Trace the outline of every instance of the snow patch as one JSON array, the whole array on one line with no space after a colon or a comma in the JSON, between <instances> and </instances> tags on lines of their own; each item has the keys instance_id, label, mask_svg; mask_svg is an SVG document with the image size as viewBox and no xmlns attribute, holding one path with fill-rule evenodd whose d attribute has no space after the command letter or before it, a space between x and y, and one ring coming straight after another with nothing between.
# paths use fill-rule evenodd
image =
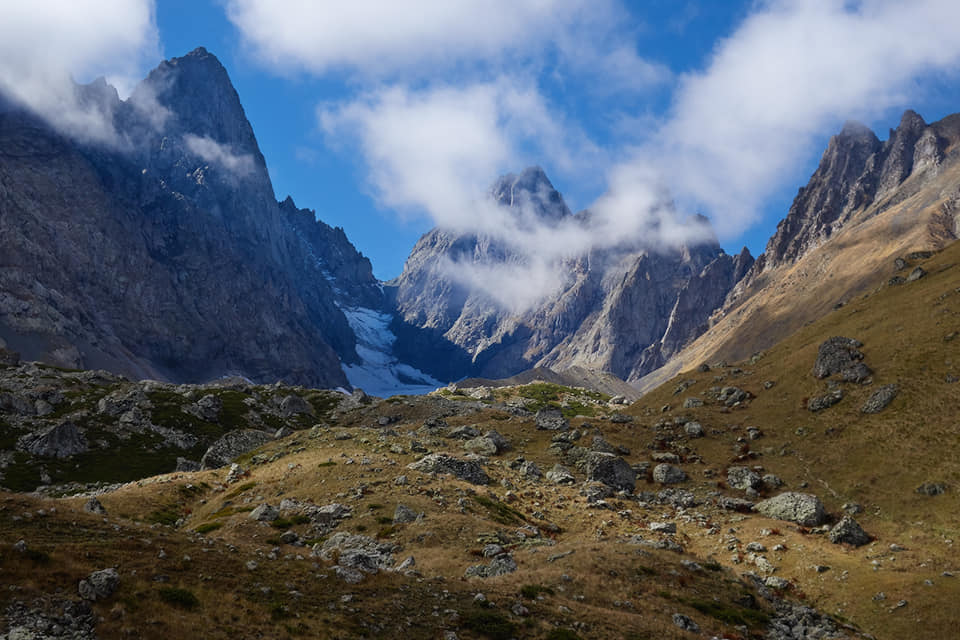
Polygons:
<instances>
[{"instance_id":1,"label":"snow patch","mask_svg":"<svg viewBox=\"0 0 960 640\"><path fill-rule=\"evenodd\" d=\"M357 339L356 351L361 360L361 365L343 365L343 369L351 385L357 387L374 396L387 397L394 395L415 395L428 393L445 384L409 365L399 362L393 354L393 346L397 338L389 329L391 315L362 307L340 307Z\"/></svg>"}]
</instances>

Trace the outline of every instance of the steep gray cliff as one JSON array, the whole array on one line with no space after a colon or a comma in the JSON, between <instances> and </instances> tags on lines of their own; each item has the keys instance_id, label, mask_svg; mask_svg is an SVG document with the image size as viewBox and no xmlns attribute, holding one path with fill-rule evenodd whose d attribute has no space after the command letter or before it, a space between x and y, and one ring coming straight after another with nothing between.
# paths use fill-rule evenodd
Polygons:
<instances>
[{"instance_id":1,"label":"steep gray cliff","mask_svg":"<svg viewBox=\"0 0 960 640\"><path fill-rule=\"evenodd\" d=\"M537 366L564 368L580 366L609 371L627 380L635 379L652 370L707 327L707 319L753 262L747 251L735 258L724 254L715 241L671 251L657 252L632 244L594 251L558 262L555 266L561 278L560 286L531 307L518 312L503 308L487 295L456 280L447 269L451 263L485 266L516 267L520 275L527 257L492 237L434 229L421 238L408 258L401 276L391 283L389 290L398 315L393 327L400 357L425 370L450 380L468 374L500 379ZM518 216L534 216L541 225L566 220L590 227L589 213L572 215L541 169L536 167L499 179L490 193L497 203ZM700 218L690 224L709 224Z\"/></svg>"},{"instance_id":2,"label":"steep gray cliff","mask_svg":"<svg viewBox=\"0 0 960 640\"><path fill-rule=\"evenodd\" d=\"M0 112L0 338L27 357L75 367L101 367L133 376L197 382L233 373L266 382L277 380L321 386L348 385L339 362L356 363L355 336L339 307L346 300L378 305L381 295L367 260L357 253L341 231L315 221L312 212L297 209L290 199L278 204L253 132L225 69L214 56L200 48L184 57L165 61L124 101L102 80L76 89L85 101L94 102L115 128L121 141L110 147L80 144L59 134L47 123L9 104Z\"/></svg>"}]
</instances>

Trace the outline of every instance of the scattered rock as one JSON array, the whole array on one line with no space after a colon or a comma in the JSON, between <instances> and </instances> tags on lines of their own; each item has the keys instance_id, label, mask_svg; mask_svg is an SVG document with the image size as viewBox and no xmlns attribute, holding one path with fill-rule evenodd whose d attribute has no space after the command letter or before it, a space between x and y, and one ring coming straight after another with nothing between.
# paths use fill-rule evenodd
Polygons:
<instances>
[{"instance_id":1,"label":"scattered rock","mask_svg":"<svg viewBox=\"0 0 960 640\"><path fill-rule=\"evenodd\" d=\"M859 341L851 338L837 336L828 339L820 345L817 358L813 368L812 374L816 377L821 379L839 373L863 359L863 354L858 349L864 345Z\"/></svg>"},{"instance_id":2,"label":"scattered rock","mask_svg":"<svg viewBox=\"0 0 960 640\"><path fill-rule=\"evenodd\" d=\"M571 485L576 483L575 478L569 469L561 465L557 464L546 474L546 480L554 484L563 485Z\"/></svg>"},{"instance_id":3,"label":"scattered rock","mask_svg":"<svg viewBox=\"0 0 960 640\"><path fill-rule=\"evenodd\" d=\"M754 510L769 518L791 521L806 527L818 526L825 523L827 519L827 514L820 499L815 495L796 492L786 492L756 504Z\"/></svg>"},{"instance_id":4,"label":"scattered rock","mask_svg":"<svg viewBox=\"0 0 960 640\"><path fill-rule=\"evenodd\" d=\"M80 581L78 589L80 595L84 600L95 601L108 598L114 594L119 586L119 576L115 568L109 568L91 573L88 577Z\"/></svg>"},{"instance_id":5,"label":"scattered rock","mask_svg":"<svg viewBox=\"0 0 960 640\"><path fill-rule=\"evenodd\" d=\"M723 404L728 407L732 407L744 402L750 398L750 394L742 389L735 387L723 387L720 391L718 399Z\"/></svg>"},{"instance_id":6,"label":"scattered rock","mask_svg":"<svg viewBox=\"0 0 960 640\"><path fill-rule=\"evenodd\" d=\"M464 425L459 427L456 427L450 430L447 436L448 438L466 440L477 438L481 436L481 432L473 426L468 425Z\"/></svg>"},{"instance_id":7,"label":"scattered rock","mask_svg":"<svg viewBox=\"0 0 960 640\"><path fill-rule=\"evenodd\" d=\"M854 519L850 516L846 515L830 530L828 536L831 542L835 544L848 544L857 547L867 544L871 541L870 537Z\"/></svg>"},{"instance_id":8,"label":"scattered rock","mask_svg":"<svg viewBox=\"0 0 960 640\"><path fill-rule=\"evenodd\" d=\"M912 282L920 279L924 277L927 273L922 267L918 266L911 271L911 272L906 278L906 282Z\"/></svg>"},{"instance_id":9,"label":"scattered rock","mask_svg":"<svg viewBox=\"0 0 960 640\"><path fill-rule=\"evenodd\" d=\"M727 485L732 488L743 491L751 490L758 491L764 486L760 475L747 467L738 466L728 468L727 477Z\"/></svg>"},{"instance_id":10,"label":"scattered rock","mask_svg":"<svg viewBox=\"0 0 960 640\"><path fill-rule=\"evenodd\" d=\"M705 432L703 427L700 422L692 421L688 422L684 425L684 429L687 435L692 438L700 438L705 436Z\"/></svg>"},{"instance_id":11,"label":"scattered rock","mask_svg":"<svg viewBox=\"0 0 960 640\"><path fill-rule=\"evenodd\" d=\"M531 480L538 480L542 478L543 474L538 465L532 461L524 461L519 468L520 475L525 478Z\"/></svg>"},{"instance_id":12,"label":"scattered rock","mask_svg":"<svg viewBox=\"0 0 960 640\"><path fill-rule=\"evenodd\" d=\"M227 465L239 456L255 449L272 440L272 434L264 431L249 429L242 429L229 432L213 443L207 450L201 459L201 469L213 469Z\"/></svg>"},{"instance_id":13,"label":"scattered rock","mask_svg":"<svg viewBox=\"0 0 960 640\"><path fill-rule=\"evenodd\" d=\"M490 478L485 472L479 462L475 460L462 460L448 455L435 453L426 455L418 461L410 464L406 468L427 473L449 473L457 478L474 484L485 485L490 483Z\"/></svg>"},{"instance_id":14,"label":"scattered rock","mask_svg":"<svg viewBox=\"0 0 960 640\"><path fill-rule=\"evenodd\" d=\"M22 436L17 440L17 449L37 456L61 459L84 452L88 450L87 442L74 423L68 421Z\"/></svg>"},{"instance_id":15,"label":"scattered rock","mask_svg":"<svg viewBox=\"0 0 960 640\"><path fill-rule=\"evenodd\" d=\"M677 627L683 630L695 633L699 633L700 629L699 625L697 623L687 616L679 613L673 613L672 618L673 624Z\"/></svg>"},{"instance_id":16,"label":"scattered rock","mask_svg":"<svg viewBox=\"0 0 960 640\"><path fill-rule=\"evenodd\" d=\"M887 407L898 394L899 388L897 384L889 384L880 387L874 391L861 408L861 413L870 414L878 413Z\"/></svg>"},{"instance_id":17,"label":"scattered rock","mask_svg":"<svg viewBox=\"0 0 960 640\"><path fill-rule=\"evenodd\" d=\"M475 577L486 578L493 577L515 572L518 567L513 557L508 553L502 552L498 555L496 555L488 565L474 565L467 568L465 572L465 577Z\"/></svg>"},{"instance_id":18,"label":"scattered rock","mask_svg":"<svg viewBox=\"0 0 960 640\"><path fill-rule=\"evenodd\" d=\"M542 409L536 413L535 420L536 428L542 430L565 431L569 428L569 421L565 418L560 410L556 409Z\"/></svg>"},{"instance_id":19,"label":"scattered rock","mask_svg":"<svg viewBox=\"0 0 960 640\"><path fill-rule=\"evenodd\" d=\"M106 515L107 511L99 500L95 497L91 497L84 505L83 509L87 512L100 515Z\"/></svg>"},{"instance_id":20,"label":"scattered rock","mask_svg":"<svg viewBox=\"0 0 960 640\"><path fill-rule=\"evenodd\" d=\"M0 366L14 367L19 365L20 361L20 353L1 347L0 348Z\"/></svg>"},{"instance_id":21,"label":"scattered rock","mask_svg":"<svg viewBox=\"0 0 960 640\"><path fill-rule=\"evenodd\" d=\"M610 453L598 452L590 452L586 457L584 467L589 480L597 481L613 488L632 492L635 487L636 473L624 459Z\"/></svg>"},{"instance_id":22,"label":"scattered rock","mask_svg":"<svg viewBox=\"0 0 960 640\"><path fill-rule=\"evenodd\" d=\"M928 496L936 496L944 494L947 489L946 483L936 482L926 483L922 484L916 488L916 493Z\"/></svg>"},{"instance_id":23,"label":"scattered rock","mask_svg":"<svg viewBox=\"0 0 960 640\"><path fill-rule=\"evenodd\" d=\"M663 484L675 484L685 482L688 478L686 473L674 465L662 463L657 465L653 470L652 475L654 481Z\"/></svg>"},{"instance_id":24,"label":"scattered rock","mask_svg":"<svg viewBox=\"0 0 960 640\"><path fill-rule=\"evenodd\" d=\"M609 421L614 424L628 424L633 422L634 418L629 415L617 412L610 415Z\"/></svg>"},{"instance_id":25,"label":"scattered rock","mask_svg":"<svg viewBox=\"0 0 960 640\"><path fill-rule=\"evenodd\" d=\"M842 389L837 388L827 394L810 398L807 404L807 409L812 412L817 412L835 405L842 400L844 394L843 393Z\"/></svg>"},{"instance_id":26,"label":"scattered rock","mask_svg":"<svg viewBox=\"0 0 960 640\"><path fill-rule=\"evenodd\" d=\"M201 465L198 461L191 460L178 456L175 471L182 472L193 472L201 470Z\"/></svg>"},{"instance_id":27,"label":"scattered rock","mask_svg":"<svg viewBox=\"0 0 960 640\"><path fill-rule=\"evenodd\" d=\"M280 516L279 510L265 502L255 508L248 514L248 518L262 522L272 522L278 519Z\"/></svg>"},{"instance_id":28,"label":"scattered rock","mask_svg":"<svg viewBox=\"0 0 960 640\"><path fill-rule=\"evenodd\" d=\"M383 543L366 536L340 532L331 536L322 546L316 544L313 552L326 560L336 560L336 565L335 569L338 576L350 583L360 582L366 574L375 574L381 570L388 570L394 565L392 553L395 547L388 543Z\"/></svg>"},{"instance_id":29,"label":"scattered rock","mask_svg":"<svg viewBox=\"0 0 960 640\"><path fill-rule=\"evenodd\" d=\"M705 403L699 398L691 396L685 399L683 403L683 408L688 409L702 407Z\"/></svg>"},{"instance_id":30,"label":"scattered rock","mask_svg":"<svg viewBox=\"0 0 960 640\"><path fill-rule=\"evenodd\" d=\"M403 524L416 521L421 515L403 504L397 504L393 516L393 524Z\"/></svg>"}]
</instances>

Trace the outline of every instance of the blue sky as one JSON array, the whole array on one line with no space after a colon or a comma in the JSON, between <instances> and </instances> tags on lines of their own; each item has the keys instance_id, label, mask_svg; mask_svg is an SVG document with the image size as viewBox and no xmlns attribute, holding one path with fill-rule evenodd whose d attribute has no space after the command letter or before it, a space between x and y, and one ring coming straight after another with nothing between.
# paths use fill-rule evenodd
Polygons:
<instances>
[{"instance_id":1,"label":"blue sky","mask_svg":"<svg viewBox=\"0 0 960 640\"><path fill-rule=\"evenodd\" d=\"M500 230L516 238L515 228L476 201L499 174L541 164L574 211L590 206L605 223L589 238L573 238L568 230L540 230L521 239L532 254L549 247L543 265L563 253L604 245L614 235L633 234L655 246L691 239L682 226L654 212L667 193L682 217L697 212L709 215L728 253L746 244L756 256L813 170L830 136L849 118L864 121L884 138L908 106L931 121L960 109L960 42L949 27L960 19L960 7L953 0L774 0L749 2L580 0L420 0L405 3L359 0L349 3L300 0L38 0L26 10L7 2L0 9L0 84L27 86L26 97L42 105L42 83L63 69L82 81L102 73L125 89L163 57L180 56L201 45L217 55L229 71L266 157L278 199L289 194L327 223L343 227L383 280L396 276L416 239L436 223L472 230ZM15 60L24 51L43 60L27 78Z\"/></svg>"}]
</instances>

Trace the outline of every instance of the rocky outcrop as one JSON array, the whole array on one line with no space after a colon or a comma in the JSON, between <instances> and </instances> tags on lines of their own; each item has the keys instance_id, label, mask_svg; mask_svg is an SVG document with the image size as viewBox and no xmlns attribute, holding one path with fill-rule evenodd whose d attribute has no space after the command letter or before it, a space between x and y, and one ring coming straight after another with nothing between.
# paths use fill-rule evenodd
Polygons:
<instances>
[{"instance_id":1,"label":"rocky outcrop","mask_svg":"<svg viewBox=\"0 0 960 640\"><path fill-rule=\"evenodd\" d=\"M0 338L26 358L72 367L102 367L133 377L198 382L230 374L268 382L279 380L322 387L349 386L339 364L356 362L355 336L339 306L345 298L357 304L379 305L380 294L368 260L355 251L342 232L315 220L314 212L298 209L290 198L278 204L251 126L224 67L204 49L161 63L124 102L103 82L77 89L102 104L122 142L113 147L83 145L66 138L30 114L13 108L0 109L0 253L5 257L0 279Z\"/></svg>"},{"instance_id":2,"label":"rocky outcrop","mask_svg":"<svg viewBox=\"0 0 960 640\"><path fill-rule=\"evenodd\" d=\"M272 440L273 436L269 433L253 429L242 429L227 433L211 445L201 459L201 469L208 469L218 468L229 464L233 459L258 447Z\"/></svg>"},{"instance_id":3,"label":"rocky outcrop","mask_svg":"<svg viewBox=\"0 0 960 640\"><path fill-rule=\"evenodd\" d=\"M767 517L794 522L803 526L811 527L821 525L827 521L827 514L820 499L814 495L794 492L786 492L763 501L754 506L754 510Z\"/></svg>"},{"instance_id":4,"label":"rocky outcrop","mask_svg":"<svg viewBox=\"0 0 960 640\"><path fill-rule=\"evenodd\" d=\"M455 232L437 228L424 235L413 249L400 277L388 284L388 296L398 312L394 326L399 357L424 370L448 379L470 375L501 379L538 366L562 370L576 366L610 372L628 381L655 369L707 328L709 316L754 262L747 250L736 256L725 255L715 240L668 251L631 243L567 258L550 267L560 276L560 288L521 311L511 311L450 275L451 263L488 269L527 263L525 252L493 237ZM591 217L588 211L573 216L540 167L532 167L519 174L502 177L493 187L491 196L523 225L535 224L552 225L562 221L589 230ZM710 236L706 219L698 218L689 223L697 235Z\"/></svg>"}]
</instances>

